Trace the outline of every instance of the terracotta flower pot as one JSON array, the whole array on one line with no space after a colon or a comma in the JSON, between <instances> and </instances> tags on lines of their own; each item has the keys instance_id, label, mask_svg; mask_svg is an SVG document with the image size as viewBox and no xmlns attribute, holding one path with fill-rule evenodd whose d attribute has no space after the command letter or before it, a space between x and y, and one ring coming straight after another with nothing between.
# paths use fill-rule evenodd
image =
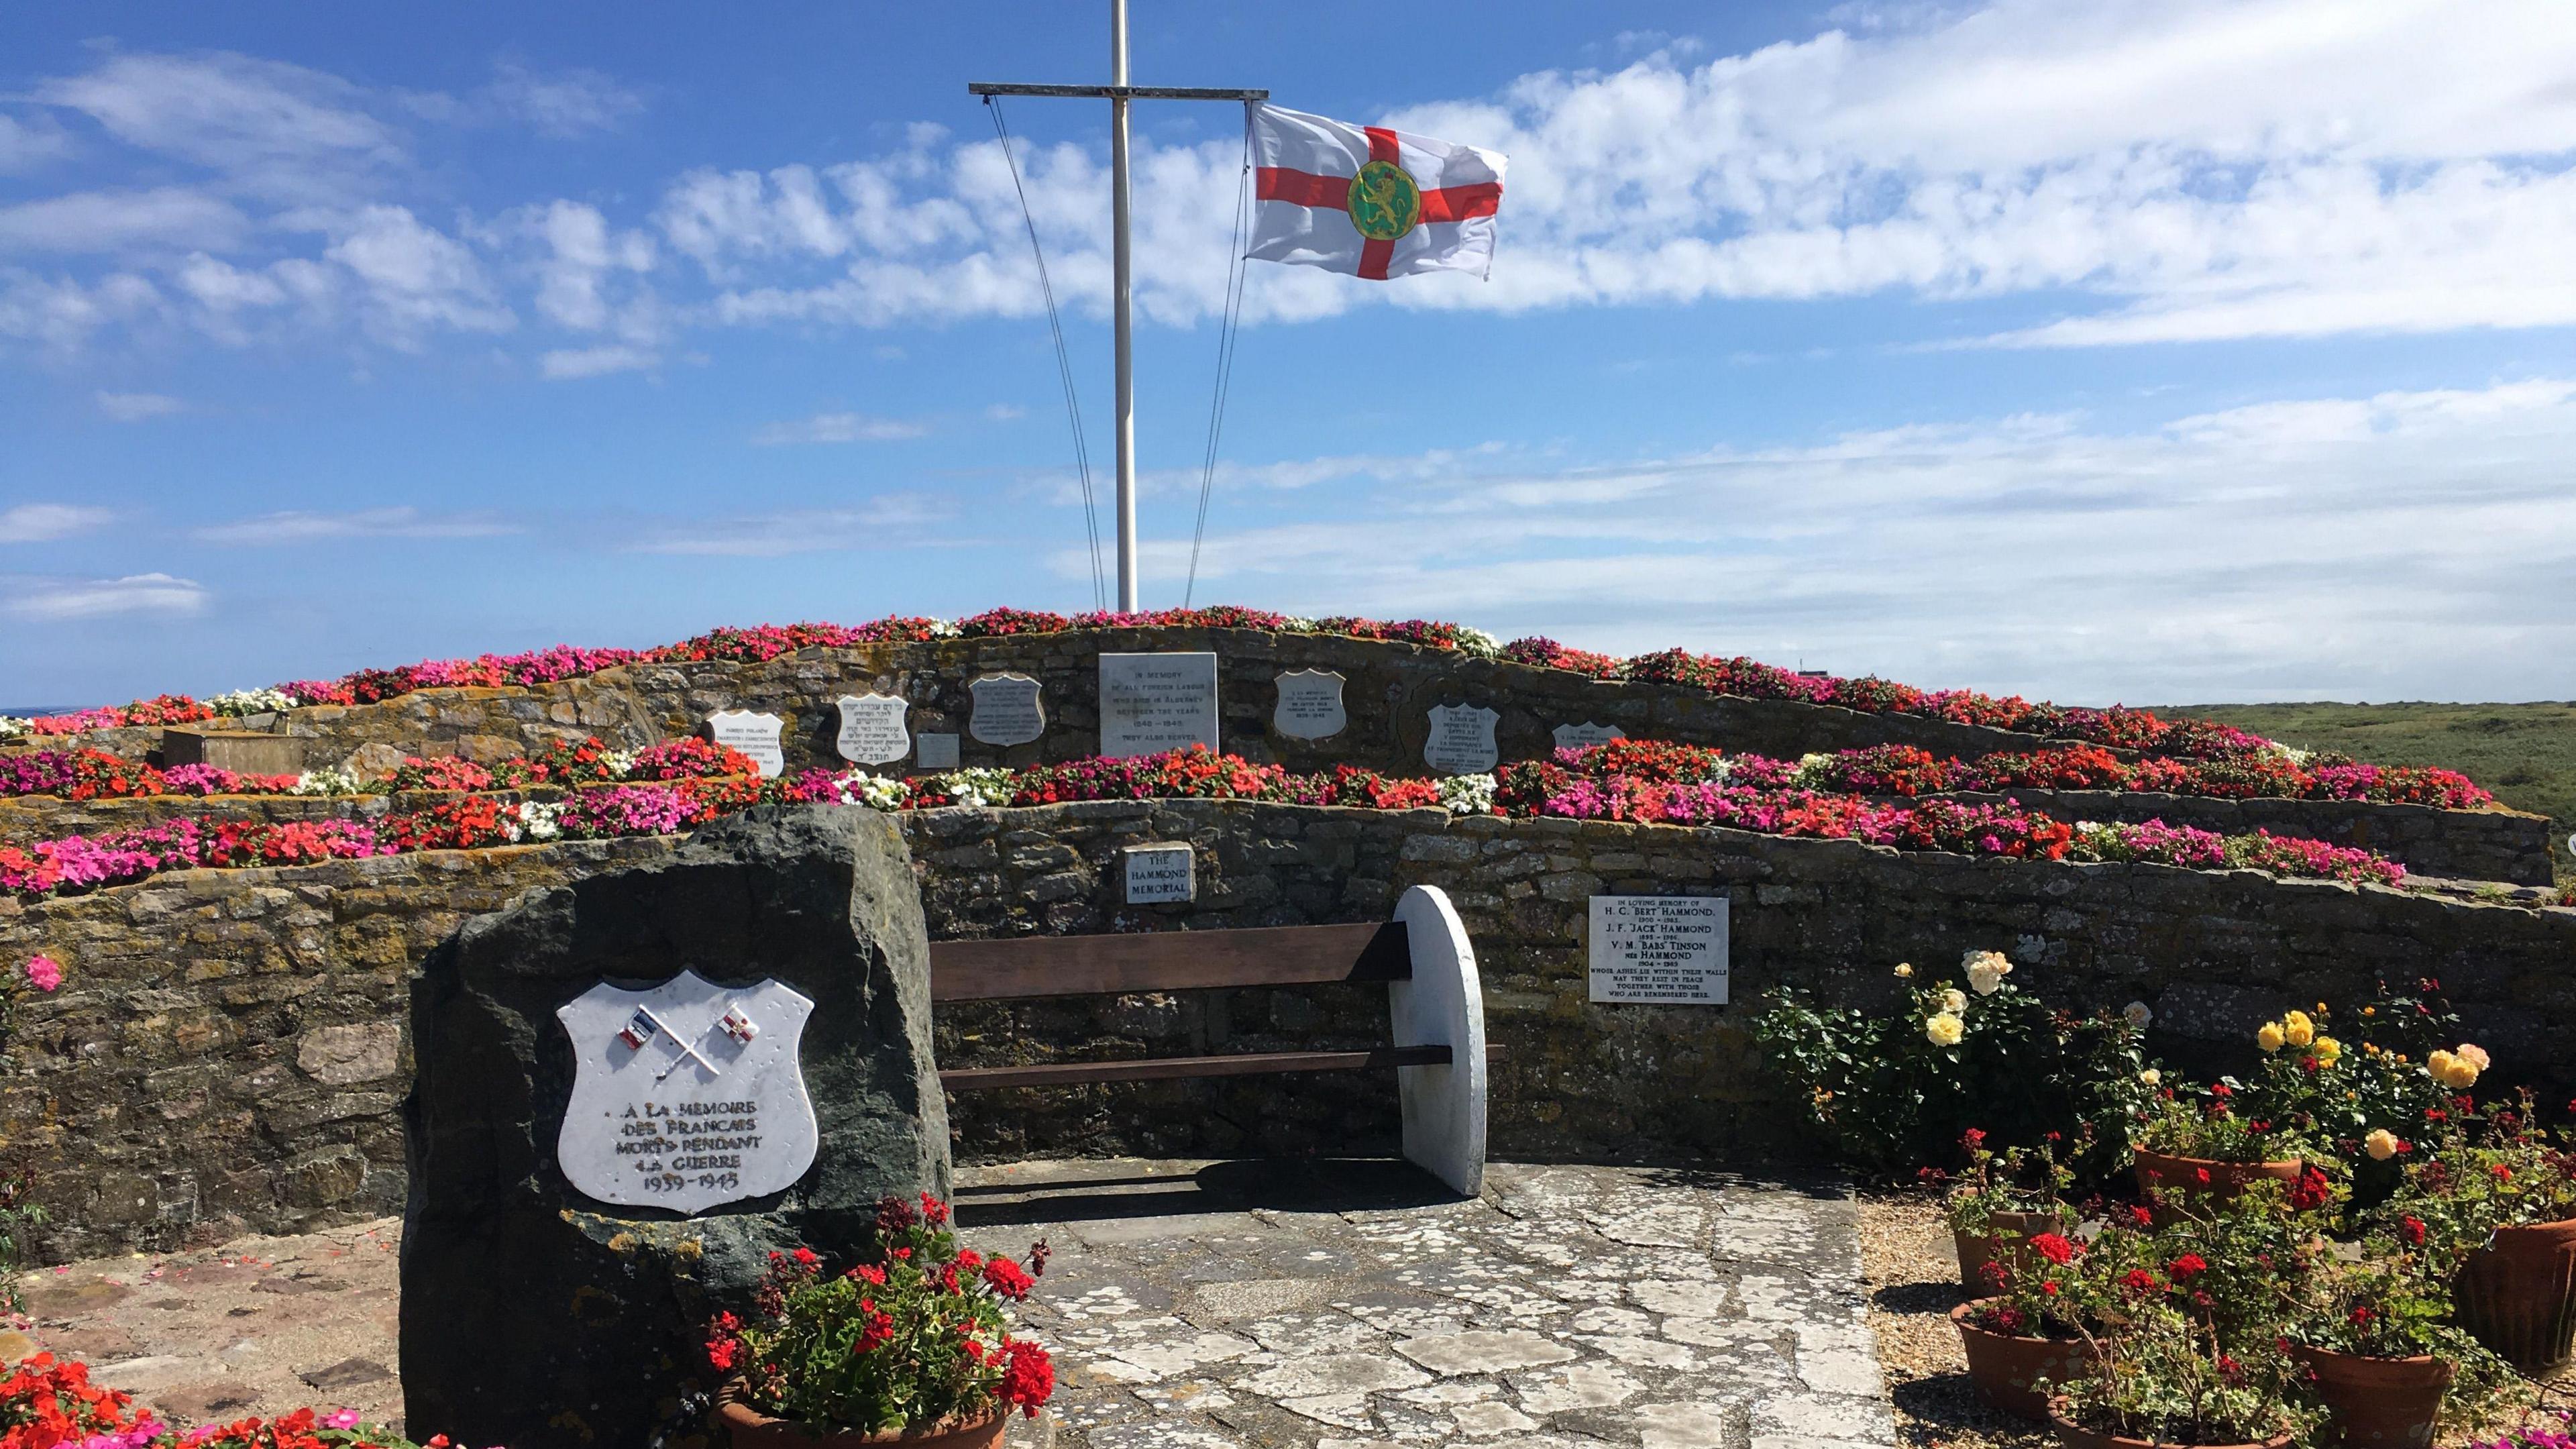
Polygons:
<instances>
[{"instance_id":1,"label":"terracotta flower pot","mask_svg":"<svg viewBox=\"0 0 2576 1449\"><path fill-rule=\"evenodd\" d=\"M2135 1180L2160 1225L2173 1219L2176 1210L2158 1203L2158 1191L2186 1197L2205 1194L2221 1202L2235 1197L2256 1181L2271 1179L2294 1185L2304 1166L2302 1160L2237 1162L2174 1156L2140 1150L2133 1153Z\"/></svg>"},{"instance_id":2,"label":"terracotta flower pot","mask_svg":"<svg viewBox=\"0 0 2576 1449\"><path fill-rule=\"evenodd\" d=\"M2430 1445L2443 1398L2456 1370L2452 1363L2430 1356L2395 1358L2361 1356L2293 1344L2291 1353L2314 1372L2316 1391L2331 1413L2334 1431L2350 1449L2420 1449Z\"/></svg>"},{"instance_id":3,"label":"terracotta flower pot","mask_svg":"<svg viewBox=\"0 0 2576 1449\"><path fill-rule=\"evenodd\" d=\"M2483 1343L2526 1373L2537 1373L2567 1361L2571 1354L2571 1338L2576 1338L2576 1219L2557 1223L2498 1228L2490 1245L2469 1257L2454 1284L2455 1313L2460 1323Z\"/></svg>"},{"instance_id":4,"label":"terracotta flower pot","mask_svg":"<svg viewBox=\"0 0 2576 1449\"><path fill-rule=\"evenodd\" d=\"M2042 1232L2065 1231L2064 1220L2046 1213L1998 1212L1991 1215L1992 1233L1975 1234L1954 1230L1954 1246L1959 1264L1961 1285L1973 1296L1988 1296L1998 1286L1985 1277L1985 1268L2001 1253L2008 1269L2017 1267L2027 1254L2028 1239Z\"/></svg>"},{"instance_id":5,"label":"terracotta flower pot","mask_svg":"<svg viewBox=\"0 0 2576 1449\"><path fill-rule=\"evenodd\" d=\"M2127 1438L2088 1429L2074 1422L2069 1416L2070 1405L2064 1397L2055 1397L2048 1404L2047 1418L2065 1449L2172 1449L2160 1441ZM2250 1441L2239 1444L2194 1446L2194 1449L2286 1449L2296 1436L2287 1431L2262 1441Z\"/></svg>"},{"instance_id":6,"label":"terracotta flower pot","mask_svg":"<svg viewBox=\"0 0 2576 1449\"><path fill-rule=\"evenodd\" d=\"M1992 1408L2032 1420L2046 1419L2050 1391L2038 1386L2042 1379L2059 1385L2090 1374L2082 1343L2003 1334L1980 1328L1970 1322L1970 1315L1989 1299L1956 1305L1949 1316L1960 1334L1972 1385L1979 1400Z\"/></svg>"},{"instance_id":7,"label":"terracotta flower pot","mask_svg":"<svg viewBox=\"0 0 2576 1449\"><path fill-rule=\"evenodd\" d=\"M710 1427L724 1434L734 1449L854 1449L858 1446L902 1445L909 1449L993 1449L1003 1443L1008 1424L1008 1410L999 1407L980 1419L886 1432L823 1428L770 1417L751 1406L741 1380L729 1380L718 1392L716 1406L710 1416Z\"/></svg>"}]
</instances>

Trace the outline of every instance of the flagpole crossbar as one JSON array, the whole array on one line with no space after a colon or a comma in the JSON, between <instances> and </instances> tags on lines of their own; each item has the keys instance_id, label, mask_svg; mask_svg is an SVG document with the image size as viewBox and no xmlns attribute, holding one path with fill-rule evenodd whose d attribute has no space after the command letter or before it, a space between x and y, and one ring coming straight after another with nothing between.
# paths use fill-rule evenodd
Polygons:
<instances>
[{"instance_id":1,"label":"flagpole crossbar","mask_svg":"<svg viewBox=\"0 0 2576 1449\"><path fill-rule=\"evenodd\" d=\"M968 83L969 94L983 97L1010 96L1103 99L1134 99L1257 102L1266 101L1270 94L1267 90L1183 87L1096 86L984 83Z\"/></svg>"}]
</instances>

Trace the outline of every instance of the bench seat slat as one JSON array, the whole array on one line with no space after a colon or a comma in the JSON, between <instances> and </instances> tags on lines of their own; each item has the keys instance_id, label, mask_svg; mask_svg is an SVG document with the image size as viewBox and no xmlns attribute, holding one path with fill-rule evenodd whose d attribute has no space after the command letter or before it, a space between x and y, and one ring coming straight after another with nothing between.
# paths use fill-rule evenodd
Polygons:
<instances>
[{"instance_id":1,"label":"bench seat slat","mask_svg":"<svg viewBox=\"0 0 2576 1449\"><path fill-rule=\"evenodd\" d=\"M953 1002L1240 987L1410 980L1411 959L1406 927L1400 922L947 941L930 943L932 1001Z\"/></svg>"},{"instance_id":2,"label":"bench seat slat","mask_svg":"<svg viewBox=\"0 0 2576 1449\"><path fill-rule=\"evenodd\" d=\"M942 1086L951 1091L1300 1072L1356 1070L1413 1065L1449 1064L1453 1050L1445 1044L1353 1050L1282 1052L1098 1062L1072 1062L1010 1067L953 1069L941 1072Z\"/></svg>"}]
</instances>

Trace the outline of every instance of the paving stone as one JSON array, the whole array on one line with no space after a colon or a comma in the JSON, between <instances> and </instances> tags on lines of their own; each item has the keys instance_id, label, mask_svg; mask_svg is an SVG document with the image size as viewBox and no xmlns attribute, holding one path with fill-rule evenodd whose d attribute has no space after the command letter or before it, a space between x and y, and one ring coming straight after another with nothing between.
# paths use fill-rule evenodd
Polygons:
<instances>
[{"instance_id":1,"label":"paving stone","mask_svg":"<svg viewBox=\"0 0 2576 1449\"><path fill-rule=\"evenodd\" d=\"M1893 1443L1894 1427L1890 1407L1882 1398L1834 1394L1772 1395L1754 1403L1753 1424L1757 1435L1794 1435L1808 1440L1835 1439L1874 1444Z\"/></svg>"},{"instance_id":2,"label":"paving stone","mask_svg":"<svg viewBox=\"0 0 2576 1449\"><path fill-rule=\"evenodd\" d=\"M1571 1361L1579 1355L1562 1344L1534 1333L1479 1331L1411 1338L1395 1345L1395 1352L1444 1376L1497 1373Z\"/></svg>"},{"instance_id":3,"label":"paving stone","mask_svg":"<svg viewBox=\"0 0 2576 1449\"><path fill-rule=\"evenodd\" d=\"M1316 1356L1281 1365L1241 1382L1235 1387L1274 1401L1418 1387L1430 1377L1389 1356L1356 1353Z\"/></svg>"},{"instance_id":4,"label":"paving stone","mask_svg":"<svg viewBox=\"0 0 2576 1449\"><path fill-rule=\"evenodd\" d=\"M1655 1403L1635 1406L1631 1413L1642 1434L1641 1449L1721 1449L1726 1433L1724 1408L1720 1405L1701 1403Z\"/></svg>"},{"instance_id":5,"label":"paving stone","mask_svg":"<svg viewBox=\"0 0 2576 1449\"><path fill-rule=\"evenodd\" d=\"M1497 1402L1485 1402L1462 1406L1452 1411L1452 1418L1459 1432L1471 1437L1486 1437L1530 1431L1540 1427L1536 1421L1508 1406Z\"/></svg>"},{"instance_id":6,"label":"paving stone","mask_svg":"<svg viewBox=\"0 0 2576 1449\"><path fill-rule=\"evenodd\" d=\"M1509 1379L1527 1411L1541 1416L1581 1409L1605 1408L1616 1405L1642 1391L1643 1384L1617 1366L1598 1362L1584 1362Z\"/></svg>"},{"instance_id":7,"label":"paving stone","mask_svg":"<svg viewBox=\"0 0 2576 1449\"><path fill-rule=\"evenodd\" d=\"M1252 1342L1223 1332L1204 1332L1182 1337L1156 1338L1112 1350L1104 1356L1135 1369L1155 1380L1186 1374L1205 1365L1242 1357L1256 1348Z\"/></svg>"}]
</instances>

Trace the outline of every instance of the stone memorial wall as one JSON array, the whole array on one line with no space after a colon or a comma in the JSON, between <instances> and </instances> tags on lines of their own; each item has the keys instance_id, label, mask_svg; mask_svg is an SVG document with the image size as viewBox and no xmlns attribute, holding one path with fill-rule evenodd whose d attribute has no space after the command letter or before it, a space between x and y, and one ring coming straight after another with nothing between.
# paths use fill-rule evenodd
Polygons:
<instances>
[{"instance_id":1,"label":"stone memorial wall","mask_svg":"<svg viewBox=\"0 0 2576 1449\"><path fill-rule=\"evenodd\" d=\"M1756 1057L1745 1023L1766 988L1791 980L1856 1003L1892 1001L1894 961L1947 965L1969 948L2003 949L2020 965L2015 983L2074 1006L2149 1002L2164 1046L2234 1041L2287 1003L2356 1000L2382 975L2438 975L2502 1070L2567 1085L2554 1043L2576 1027L2576 914L2231 872L1985 860L1729 831L1192 801L932 811L899 818L932 939L1378 920L1417 882L1449 891L1479 949L1491 1038L1507 1051L1494 1070L1493 1139L1497 1154L1792 1153L1812 1148ZM188 872L47 902L0 901L0 959L48 950L70 968L65 989L21 1004L11 1075L0 1079L0 1137L21 1146L51 1220L36 1235L40 1255L58 1258L310 1228L396 1210L408 1184L399 1114L414 1062L403 1019L413 971L465 921L537 888L676 856L684 840L643 838L387 857L294 868ZM1392 1152L1396 1121L1392 1084L1369 1073L970 1094L951 1111L958 1155L989 1160L1030 1153ZM982 1004L939 1011L934 1025L941 1066L1000 1065L1049 1059L1378 1045L1388 1030L1384 988L1348 986ZM1729 1006L1596 1002L1590 934L1594 897L1723 897ZM1130 904L1127 847L1189 845L1190 899Z\"/></svg>"}]
</instances>

